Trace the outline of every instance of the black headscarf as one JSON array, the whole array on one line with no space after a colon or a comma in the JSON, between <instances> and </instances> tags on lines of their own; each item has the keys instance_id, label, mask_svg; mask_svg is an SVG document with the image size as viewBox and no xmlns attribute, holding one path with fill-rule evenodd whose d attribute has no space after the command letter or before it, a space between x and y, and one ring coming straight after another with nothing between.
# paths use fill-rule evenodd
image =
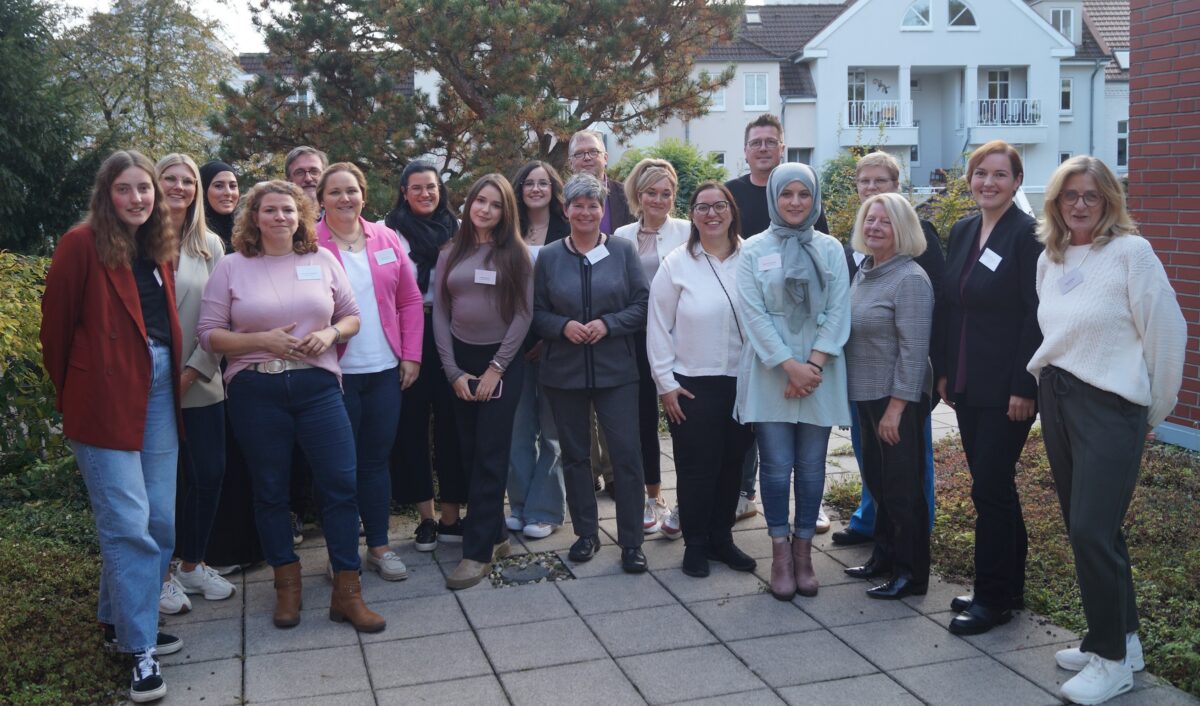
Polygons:
<instances>
[{"instance_id":1,"label":"black headscarf","mask_svg":"<svg viewBox=\"0 0 1200 706\"><path fill-rule=\"evenodd\" d=\"M227 251L231 251L231 240L234 221L234 212L223 215L216 213L209 202L207 195L208 188L215 177L222 172L227 171L234 174L236 179L237 173L232 166L222 161L215 160L207 163L200 167L199 172L201 183L201 190L200 194L204 208L207 228L217 234L224 242Z\"/></svg>"},{"instance_id":2,"label":"black headscarf","mask_svg":"<svg viewBox=\"0 0 1200 706\"><path fill-rule=\"evenodd\" d=\"M458 222L449 209L444 186L437 171L419 163L410 163L401 175L401 184L406 184L411 174L421 171L432 171L438 178L439 200L434 212L427 217L412 213L402 189L395 205L385 218L385 224L406 238L411 248L410 257L417 266L417 282L421 293L427 293L429 286L431 272L436 263L440 248L451 238L458 228Z\"/></svg>"}]
</instances>

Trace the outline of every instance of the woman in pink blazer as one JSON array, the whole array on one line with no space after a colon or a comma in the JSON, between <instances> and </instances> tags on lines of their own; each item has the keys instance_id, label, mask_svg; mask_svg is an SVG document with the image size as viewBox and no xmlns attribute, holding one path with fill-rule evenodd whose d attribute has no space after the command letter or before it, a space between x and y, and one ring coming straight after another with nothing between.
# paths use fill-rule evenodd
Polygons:
<instances>
[{"instance_id":1,"label":"woman in pink blazer","mask_svg":"<svg viewBox=\"0 0 1200 706\"><path fill-rule=\"evenodd\" d=\"M349 343L339 347L345 402L356 442L358 505L366 535L368 549L364 563L387 580L407 579L407 567L390 546L387 538L391 484L388 462L398 425L402 390L408 388L419 375L424 324L423 301L410 264L397 236L390 228L363 220L361 213L368 192L365 176L355 165L343 162L330 165L319 181L316 195L325 215L316 228L319 245L331 251L345 269L360 309L361 325L359 333Z\"/></svg>"}]
</instances>

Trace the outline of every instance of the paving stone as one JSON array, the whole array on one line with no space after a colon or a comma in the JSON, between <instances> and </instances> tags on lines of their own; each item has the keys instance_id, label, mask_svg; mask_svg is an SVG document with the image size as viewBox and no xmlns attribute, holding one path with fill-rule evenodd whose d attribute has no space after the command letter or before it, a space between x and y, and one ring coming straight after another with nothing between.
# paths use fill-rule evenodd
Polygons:
<instances>
[{"instance_id":1,"label":"paving stone","mask_svg":"<svg viewBox=\"0 0 1200 706\"><path fill-rule=\"evenodd\" d=\"M473 628L478 629L575 616L575 612L553 583L542 583L493 589L488 591L463 593L459 597L463 609Z\"/></svg>"},{"instance_id":2,"label":"paving stone","mask_svg":"<svg viewBox=\"0 0 1200 706\"><path fill-rule=\"evenodd\" d=\"M646 556L648 564L651 570L661 570L672 569L677 570L681 567L685 547L683 539L670 540L660 533L647 536L642 548Z\"/></svg>"},{"instance_id":3,"label":"paving stone","mask_svg":"<svg viewBox=\"0 0 1200 706\"><path fill-rule=\"evenodd\" d=\"M1200 700L1176 688L1168 686L1154 688L1136 689L1136 676L1135 679L1135 690L1105 702L1109 706L1195 706Z\"/></svg>"},{"instance_id":4,"label":"paving stone","mask_svg":"<svg viewBox=\"0 0 1200 706\"><path fill-rule=\"evenodd\" d=\"M299 626L283 629L274 626L271 612L262 612L246 615L246 642L245 647L247 655L258 655L342 646L354 646L358 644L358 633L347 623L336 623L328 618L328 608L316 608L302 611Z\"/></svg>"},{"instance_id":5,"label":"paving stone","mask_svg":"<svg viewBox=\"0 0 1200 706\"><path fill-rule=\"evenodd\" d=\"M303 698L287 698L266 702L253 702L256 704L261 703L284 704L288 706L375 706L376 702L375 697L370 691L359 691L350 693L334 694L328 694L320 696Z\"/></svg>"},{"instance_id":6,"label":"paving stone","mask_svg":"<svg viewBox=\"0 0 1200 706\"><path fill-rule=\"evenodd\" d=\"M372 572L368 575L364 575L362 584L364 601L370 606L381 602L434 595L440 595L448 592L445 586L445 574L434 562L409 567L408 578L402 581L385 581Z\"/></svg>"},{"instance_id":7,"label":"paving stone","mask_svg":"<svg viewBox=\"0 0 1200 706\"><path fill-rule=\"evenodd\" d=\"M693 699L685 702L691 706L726 706L736 699L737 706L780 706L786 703L767 688L733 695L724 695L701 699Z\"/></svg>"},{"instance_id":8,"label":"paving stone","mask_svg":"<svg viewBox=\"0 0 1200 706\"><path fill-rule=\"evenodd\" d=\"M901 601L878 600L869 598L865 592L868 587L864 582L856 581L854 583L822 587L816 597L800 597L795 599L796 604L818 622L827 627L832 627L918 616L915 611Z\"/></svg>"},{"instance_id":9,"label":"paving stone","mask_svg":"<svg viewBox=\"0 0 1200 706\"><path fill-rule=\"evenodd\" d=\"M835 628L831 630L856 650L881 668L887 670L981 656L980 652L963 640L921 616L897 620L883 621Z\"/></svg>"},{"instance_id":10,"label":"paving stone","mask_svg":"<svg viewBox=\"0 0 1200 706\"><path fill-rule=\"evenodd\" d=\"M960 584L946 581L936 576L931 576L928 592L923 596L909 596L901 599L907 604L922 613L927 614L941 613L949 610L951 602L956 596L972 594L972 588Z\"/></svg>"},{"instance_id":11,"label":"paving stone","mask_svg":"<svg viewBox=\"0 0 1200 706\"><path fill-rule=\"evenodd\" d=\"M304 544L295 548L295 552L301 563L301 574L303 578L322 576L325 572L328 561L328 553L323 541L320 546L311 545L307 539ZM249 583L273 580L273 568L263 562L245 572L245 580Z\"/></svg>"},{"instance_id":12,"label":"paving stone","mask_svg":"<svg viewBox=\"0 0 1200 706\"><path fill-rule=\"evenodd\" d=\"M442 595L420 597L403 600L372 603L370 607L388 621L387 629L378 633L361 633L358 638L365 644L469 630L469 625L455 596L445 591Z\"/></svg>"},{"instance_id":13,"label":"paving stone","mask_svg":"<svg viewBox=\"0 0 1200 706\"><path fill-rule=\"evenodd\" d=\"M162 657L164 666L200 662L218 659L239 658L242 654L242 620L240 616L233 618L180 625L174 633L183 640L183 649L176 653Z\"/></svg>"},{"instance_id":14,"label":"paving stone","mask_svg":"<svg viewBox=\"0 0 1200 706\"><path fill-rule=\"evenodd\" d=\"M578 616L548 621L483 629L478 631L478 637L497 672L503 672L597 659L606 657L605 650Z\"/></svg>"},{"instance_id":15,"label":"paving stone","mask_svg":"<svg viewBox=\"0 0 1200 706\"><path fill-rule=\"evenodd\" d=\"M874 673L878 670L829 632L821 630L802 633L772 636L732 642L726 645L745 662L755 674L773 688Z\"/></svg>"},{"instance_id":16,"label":"paving stone","mask_svg":"<svg viewBox=\"0 0 1200 706\"><path fill-rule=\"evenodd\" d=\"M852 583L860 583L860 580L848 576L843 572L844 566L822 552L813 551L812 557L815 574L821 587L831 586ZM754 572L764 583L769 583L770 577L771 558L758 560L758 565Z\"/></svg>"},{"instance_id":17,"label":"paving stone","mask_svg":"<svg viewBox=\"0 0 1200 706\"><path fill-rule=\"evenodd\" d=\"M243 703L241 693L242 671L242 660L234 658L183 664L170 664L163 662L162 674L168 688L168 697L161 703L173 706L239 706Z\"/></svg>"},{"instance_id":18,"label":"paving stone","mask_svg":"<svg viewBox=\"0 0 1200 706\"><path fill-rule=\"evenodd\" d=\"M892 671L890 675L930 706L1010 706L1015 703L1030 706L1059 706L1060 700L987 656L920 666Z\"/></svg>"},{"instance_id":19,"label":"paving stone","mask_svg":"<svg viewBox=\"0 0 1200 706\"><path fill-rule=\"evenodd\" d=\"M1031 648L993 654L995 658L1025 678L1052 694L1057 695L1062 684L1073 677L1075 673L1058 667L1053 656L1057 650L1078 646L1078 640L1073 640ZM1134 675L1134 693L1164 685L1164 681L1143 671ZM1200 703L1199 699L1190 703Z\"/></svg>"},{"instance_id":20,"label":"paving stone","mask_svg":"<svg viewBox=\"0 0 1200 706\"><path fill-rule=\"evenodd\" d=\"M543 704L566 703L579 706L588 705L604 706L637 705L646 703L611 658L501 674L501 679L513 703L519 706L526 705L539 706Z\"/></svg>"},{"instance_id":21,"label":"paving stone","mask_svg":"<svg viewBox=\"0 0 1200 706\"><path fill-rule=\"evenodd\" d=\"M553 551L561 552L562 558L566 560L566 551L578 538L574 535L573 526L569 523L559 528L547 537L539 539L532 539L522 536L521 541L530 551L537 552Z\"/></svg>"},{"instance_id":22,"label":"paving stone","mask_svg":"<svg viewBox=\"0 0 1200 706\"><path fill-rule=\"evenodd\" d=\"M276 600L276 593L272 581L247 583L246 587L245 600L245 609L247 616L265 614L269 616L273 612ZM328 608L332 592L332 583L326 576L318 575L302 579L302 609ZM365 600L371 601L371 595L364 589Z\"/></svg>"},{"instance_id":23,"label":"paving stone","mask_svg":"<svg viewBox=\"0 0 1200 706\"><path fill-rule=\"evenodd\" d=\"M1077 636L1070 631L1054 625L1046 618L1027 611L1015 611L1013 618L1008 624L996 627L984 634L962 637L969 643L988 654L994 654L1044 645L1078 640ZM926 616L939 625L947 626L956 614L947 612Z\"/></svg>"},{"instance_id":24,"label":"paving stone","mask_svg":"<svg viewBox=\"0 0 1200 706\"><path fill-rule=\"evenodd\" d=\"M876 674L867 675L782 688L778 691L788 704L796 706L810 706L814 704L877 704L891 706L920 706L921 702L885 674Z\"/></svg>"},{"instance_id":25,"label":"paving stone","mask_svg":"<svg viewBox=\"0 0 1200 706\"><path fill-rule=\"evenodd\" d=\"M734 695L763 688L764 684L724 646L712 645L620 658L616 661L649 703L659 704L727 694Z\"/></svg>"},{"instance_id":26,"label":"paving stone","mask_svg":"<svg viewBox=\"0 0 1200 706\"><path fill-rule=\"evenodd\" d=\"M375 689L383 689L438 681L457 680L475 676L490 675L492 671L476 637L470 632L445 633L404 640L397 640L367 644L362 647Z\"/></svg>"},{"instance_id":27,"label":"paving stone","mask_svg":"<svg viewBox=\"0 0 1200 706\"><path fill-rule=\"evenodd\" d=\"M487 675L445 682L431 683L377 691L378 706L407 706L411 704L469 704L473 706L506 706L509 702L495 676Z\"/></svg>"},{"instance_id":28,"label":"paving stone","mask_svg":"<svg viewBox=\"0 0 1200 706\"><path fill-rule=\"evenodd\" d=\"M245 659L245 698L247 702L288 697L306 697L345 693L371 689L361 648L354 646L249 656Z\"/></svg>"},{"instance_id":29,"label":"paving stone","mask_svg":"<svg viewBox=\"0 0 1200 706\"><path fill-rule=\"evenodd\" d=\"M736 596L757 594L766 591L766 586L754 573L734 571L718 561L710 561L711 571L709 577L699 578L688 576L678 568L654 572L654 576L680 601L685 603Z\"/></svg>"},{"instance_id":30,"label":"paving stone","mask_svg":"<svg viewBox=\"0 0 1200 706\"><path fill-rule=\"evenodd\" d=\"M580 579L606 575L624 574L620 559L620 552L610 545L608 549L603 549L588 561L579 563L569 561L567 549L558 552L559 557L575 577Z\"/></svg>"},{"instance_id":31,"label":"paving stone","mask_svg":"<svg viewBox=\"0 0 1200 706\"><path fill-rule=\"evenodd\" d=\"M632 575L622 573L618 575L604 576L560 582L556 585L581 615L586 615L672 604L676 600L648 573Z\"/></svg>"},{"instance_id":32,"label":"paving stone","mask_svg":"<svg viewBox=\"0 0 1200 706\"><path fill-rule=\"evenodd\" d=\"M589 616L584 619L611 655L616 657L709 644L717 641L716 637L698 621L682 606L678 604Z\"/></svg>"},{"instance_id":33,"label":"paving stone","mask_svg":"<svg viewBox=\"0 0 1200 706\"><path fill-rule=\"evenodd\" d=\"M723 641L728 641L786 633L801 632L821 628L814 620L790 602L780 601L767 594L756 594L692 603L687 606L699 619Z\"/></svg>"},{"instance_id":34,"label":"paving stone","mask_svg":"<svg viewBox=\"0 0 1200 706\"><path fill-rule=\"evenodd\" d=\"M840 547L832 546L823 550L826 555L835 560L845 567L850 567L859 566L865 563L871 556L873 550L871 542L847 547Z\"/></svg>"},{"instance_id":35,"label":"paving stone","mask_svg":"<svg viewBox=\"0 0 1200 706\"><path fill-rule=\"evenodd\" d=\"M237 592L228 599L220 601L206 601L200 596L192 596L192 609L187 613L172 615L160 615L164 626L169 633L172 627L195 623L216 621L234 618L240 618L243 612L243 584L237 584Z\"/></svg>"},{"instance_id":36,"label":"paving stone","mask_svg":"<svg viewBox=\"0 0 1200 706\"><path fill-rule=\"evenodd\" d=\"M770 537L765 531L759 530L736 531L733 536L734 542L741 550L762 563L762 559L766 559L768 565L772 554L772 542Z\"/></svg>"}]
</instances>

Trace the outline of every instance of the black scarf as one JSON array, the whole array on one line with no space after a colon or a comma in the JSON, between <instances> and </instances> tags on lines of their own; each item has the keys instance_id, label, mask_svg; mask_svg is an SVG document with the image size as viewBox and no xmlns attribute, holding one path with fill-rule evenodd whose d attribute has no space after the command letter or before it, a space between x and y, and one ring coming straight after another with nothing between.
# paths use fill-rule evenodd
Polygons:
<instances>
[{"instance_id":1,"label":"black scarf","mask_svg":"<svg viewBox=\"0 0 1200 706\"><path fill-rule=\"evenodd\" d=\"M421 292L426 293L429 287L431 271L436 264L439 252L442 246L449 241L458 228L458 222L450 212L444 200L440 200L436 210L428 217L421 217L411 211L407 202L402 196L400 202L385 218L385 224L406 238L411 248L409 255L417 267L417 282Z\"/></svg>"},{"instance_id":2,"label":"black scarf","mask_svg":"<svg viewBox=\"0 0 1200 706\"><path fill-rule=\"evenodd\" d=\"M222 215L215 212L209 202L207 195L208 188L213 180L219 173L227 171L237 175L233 167L221 161L210 161L202 166L199 171L201 186L200 196L204 207L206 225L207 229L217 234L224 242L227 251L231 251L231 241L235 210L229 214Z\"/></svg>"}]
</instances>

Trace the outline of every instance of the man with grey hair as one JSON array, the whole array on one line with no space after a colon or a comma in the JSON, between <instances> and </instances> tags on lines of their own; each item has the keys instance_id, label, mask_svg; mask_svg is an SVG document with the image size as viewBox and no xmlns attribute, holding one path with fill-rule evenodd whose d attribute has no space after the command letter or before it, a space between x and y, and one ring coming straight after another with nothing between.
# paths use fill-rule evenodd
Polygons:
<instances>
[{"instance_id":1,"label":"man with grey hair","mask_svg":"<svg viewBox=\"0 0 1200 706\"><path fill-rule=\"evenodd\" d=\"M302 145L291 150L285 158L285 173L287 180L300 187L312 202L316 205L317 201L316 189L321 176L328 164L328 159L325 153L313 147Z\"/></svg>"}]
</instances>

